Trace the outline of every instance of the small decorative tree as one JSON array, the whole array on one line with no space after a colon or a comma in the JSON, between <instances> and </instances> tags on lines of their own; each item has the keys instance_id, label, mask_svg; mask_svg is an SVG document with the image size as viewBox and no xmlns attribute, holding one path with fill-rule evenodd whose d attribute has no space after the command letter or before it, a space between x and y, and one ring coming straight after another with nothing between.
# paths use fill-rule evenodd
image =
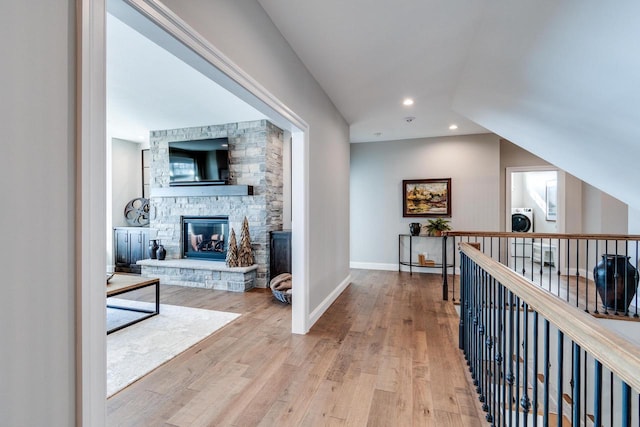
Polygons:
<instances>
[{"instance_id":1,"label":"small decorative tree","mask_svg":"<svg viewBox=\"0 0 640 427\"><path fill-rule=\"evenodd\" d=\"M238 249L237 245L235 232L232 227L230 235L230 239L227 251L226 262L227 267L238 267L239 264L238 259Z\"/></svg>"},{"instance_id":2,"label":"small decorative tree","mask_svg":"<svg viewBox=\"0 0 640 427\"><path fill-rule=\"evenodd\" d=\"M241 234L241 240L240 245L238 251L238 259L240 267L245 267L253 265L254 261L251 245L249 230L249 226L247 218L245 216L243 223Z\"/></svg>"}]
</instances>

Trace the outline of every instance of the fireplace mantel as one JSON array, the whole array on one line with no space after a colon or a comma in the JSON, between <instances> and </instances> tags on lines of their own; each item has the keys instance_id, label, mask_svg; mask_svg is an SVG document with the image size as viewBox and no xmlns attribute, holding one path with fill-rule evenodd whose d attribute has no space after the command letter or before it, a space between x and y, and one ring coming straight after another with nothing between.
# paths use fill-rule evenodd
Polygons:
<instances>
[{"instance_id":1,"label":"fireplace mantel","mask_svg":"<svg viewBox=\"0 0 640 427\"><path fill-rule=\"evenodd\" d=\"M253 195L253 186L249 185L199 185L195 186L181 186L169 187L151 188L151 197L198 197L221 196L244 196Z\"/></svg>"}]
</instances>

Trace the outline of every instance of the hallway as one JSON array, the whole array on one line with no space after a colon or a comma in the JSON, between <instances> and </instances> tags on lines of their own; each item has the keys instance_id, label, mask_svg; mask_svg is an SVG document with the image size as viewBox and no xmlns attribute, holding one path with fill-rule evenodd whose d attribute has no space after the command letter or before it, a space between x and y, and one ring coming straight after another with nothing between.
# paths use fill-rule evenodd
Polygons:
<instances>
[{"instance_id":1,"label":"hallway","mask_svg":"<svg viewBox=\"0 0 640 427\"><path fill-rule=\"evenodd\" d=\"M352 270L352 283L306 336L290 335L290 308L275 302L264 289L241 294L170 286L162 286L163 303L239 312L243 313L242 317L108 400L108 426L154 425L177 426L480 426L486 425L478 409L479 405L461 352L457 349L458 318L451 302L441 302L441 277L437 275L399 273L386 271Z\"/></svg>"}]
</instances>

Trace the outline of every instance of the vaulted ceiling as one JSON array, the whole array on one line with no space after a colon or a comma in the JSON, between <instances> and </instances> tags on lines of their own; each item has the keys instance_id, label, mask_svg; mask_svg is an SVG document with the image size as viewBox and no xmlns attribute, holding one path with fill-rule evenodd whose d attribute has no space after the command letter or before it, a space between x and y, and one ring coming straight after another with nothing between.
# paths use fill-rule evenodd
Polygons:
<instances>
[{"instance_id":1,"label":"vaulted ceiling","mask_svg":"<svg viewBox=\"0 0 640 427\"><path fill-rule=\"evenodd\" d=\"M393 2L386 0L325 0L321 1L257 0L349 124L352 142L386 141L433 136L494 132L640 210L640 197L632 173L640 156L640 56L635 45L640 38L640 2L628 0L613 3L545 0L523 0L516 2L500 2L484 0L404 0ZM164 69L149 63L140 86L162 76ZM194 112L200 104L200 98L194 96L187 106ZM177 107L186 100L178 94L171 98ZM407 96L414 99L412 107L401 103ZM213 110L204 114L204 120L213 118ZM189 89L186 93L197 95L198 90ZM180 114L166 114L178 118Z\"/></svg>"}]
</instances>

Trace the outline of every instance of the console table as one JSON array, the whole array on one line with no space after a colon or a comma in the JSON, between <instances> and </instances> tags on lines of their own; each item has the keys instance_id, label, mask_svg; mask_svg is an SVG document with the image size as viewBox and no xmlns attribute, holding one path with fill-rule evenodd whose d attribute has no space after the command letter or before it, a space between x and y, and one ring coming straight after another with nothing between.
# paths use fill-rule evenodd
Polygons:
<instances>
[{"instance_id":1,"label":"console table","mask_svg":"<svg viewBox=\"0 0 640 427\"><path fill-rule=\"evenodd\" d=\"M158 314L160 310L159 294L160 290L159 286L160 282L160 278L145 278L138 275L118 274L114 274L106 285L106 298L111 297L135 290L151 286L155 286L155 309L151 310L133 307L111 305L107 304L108 308L132 311L142 313L146 313L146 316L142 316L134 320L117 326L107 330L107 334L114 332Z\"/></svg>"},{"instance_id":2,"label":"console table","mask_svg":"<svg viewBox=\"0 0 640 427\"><path fill-rule=\"evenodd\" d=\"M453 264L448 263L448 257L446 245L447 239L440 236L419 235L415 236L410 234L399 234L398 241L398 262L399 266L398 271L401 271L401 265L409 266L409 271L411 275L414 267L429 268L441 268L443 271L443 276L446 272L445 267L453 267ZM412 261L413 255L413 251L414 239L441 239L440 253L442 262L431 265L423 265ZM409 255L408 260L403 260L402 242L408 238L409 240Z\"/></svg>"}]
</instances>

